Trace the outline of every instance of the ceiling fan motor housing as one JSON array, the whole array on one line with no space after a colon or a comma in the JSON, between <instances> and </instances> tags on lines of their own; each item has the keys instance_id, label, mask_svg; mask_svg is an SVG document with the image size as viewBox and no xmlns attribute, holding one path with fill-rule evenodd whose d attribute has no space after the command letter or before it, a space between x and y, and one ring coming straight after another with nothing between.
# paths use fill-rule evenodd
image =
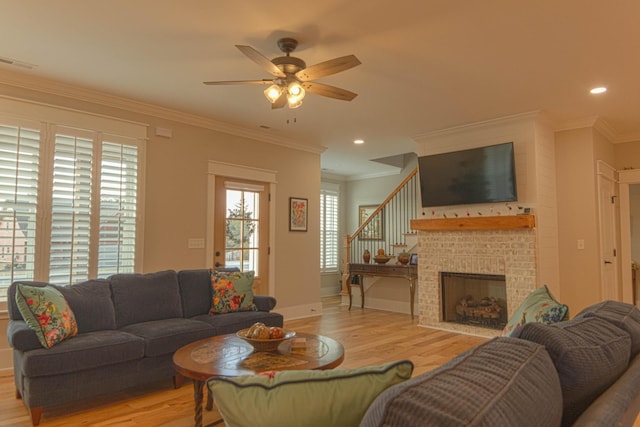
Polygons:
<instances>
[{"instance_id":1,"label":"ceiling fan motor housing","mask_svg":"<svg viewBox=\"0 0 640 427\"><path fill-rule=\"evenodd\" d=\"M274 64L286 74L294 74L299 71L306 68L306 63L301 59L295 57L289 56L281 56L273 59L272 62Z\"/></svg>"}]
</instances>

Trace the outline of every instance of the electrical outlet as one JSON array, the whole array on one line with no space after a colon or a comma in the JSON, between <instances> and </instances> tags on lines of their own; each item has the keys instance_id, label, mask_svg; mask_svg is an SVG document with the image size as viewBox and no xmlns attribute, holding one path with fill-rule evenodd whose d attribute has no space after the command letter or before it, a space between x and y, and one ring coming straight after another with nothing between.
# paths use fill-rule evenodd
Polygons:
<instances>
[{"instance_id":1,"label":"electrical outlet","mask_svg":"<svg viewBox=\"0 0 640 427\"><path fill-rule=\"evenodd\" d=\"M578 239L577 242L577 249L580 250L584 250L585 248L585 243L584 239Z\"/></svg>"},{"instance_id":2,"label":"electrical outlet","mask_svg":"<svg viewBox=\"0 0 640 427\"><path fill-rule=\"evenodd\" d=\"M205 243L204 239L200 238L191 238L189 239L188 240L188 248L191 249L202 249L205 247Z\"/></svg>"}]
</instances>

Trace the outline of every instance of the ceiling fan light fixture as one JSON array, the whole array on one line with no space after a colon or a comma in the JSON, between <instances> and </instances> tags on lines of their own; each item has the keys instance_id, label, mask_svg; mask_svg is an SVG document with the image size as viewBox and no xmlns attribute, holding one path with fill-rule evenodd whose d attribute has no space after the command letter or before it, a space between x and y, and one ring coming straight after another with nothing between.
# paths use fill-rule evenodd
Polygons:
<instances>
[{"instance_id":1,"label":"ceiling fan light fixture","mask_svg":"<svg viewBox=\"0 0 640 427\"><path fill-rule=\"evenodd\" d=\"M297 108L302 105L302 101L305 96L305 91L303 87L296 81L295 81L288 84L287 89L287 99L289 108Z\"/></svg>"},{"instance_id":2,"label":"ceiling fan light fixture","mask_svg":"<svg viewBox=\"0 0 640 427\"><path fill-rule=\"evenodd\" d=\"M303 96L296 97L292 96L288 96L287 100L289 108L293 108L292 109L300 107L302 104Z\"/></svg>"},{"instance_id":3,"label":"ceiling fan light fixture","mask_svg":"<svg viewBox=\"0 0 640 427\"><path fill-rule=\"evenodd\" d=\"M282 92L282 88L279 86L275 84L274 84L270 86L264 91L264 93L266 97L272 104L281 96Z\"/></svg>"},{"instance_id":4,"label":"ceiling fan light fixture","mask_svg":"<svg viewBox=\"0 0 640 427\"><path fill-rule=\"evenodd\" d=\"M287 89L289 96L303 98L305 92L303 88L299 83L294 81L294 82L289 83Z\"/></svg>"}]
</instances>

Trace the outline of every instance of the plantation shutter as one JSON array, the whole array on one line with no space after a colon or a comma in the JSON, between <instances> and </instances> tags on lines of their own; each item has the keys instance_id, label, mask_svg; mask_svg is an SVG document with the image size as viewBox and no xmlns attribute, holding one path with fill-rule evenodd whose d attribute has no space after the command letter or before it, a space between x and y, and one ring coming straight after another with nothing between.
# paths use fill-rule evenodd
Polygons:
<instances>
[{"instance_id":1,"label":"plantation shutter","mask_svg":"<svg viewBox=\"0 0 640 427\"><path fill-rule=\"evenodd\" d=\"M136 221L138 184L138 148L134 145L128 145L111 142L104 142L102 146L100 184L99 243L98 268L98 277L106 277L113 274L133 271L135 264Z\"/></svg>"},{"instance_id":2,"label":"plantation shutter","mask_svg":"<svg viewBox=\"0 0 640 427\"><path fill-rule=\"evenodd\" d=\"M5 294L9 284L16 280L33 280L34 274L35 237L37 208L40 135L38 123L9 123L5 120L0 125L0 296Z\"/></svg>"},{"instance_id":3,"label":"plantation shutter","mask_svg":"<svg viewBox=\"0 0 640 427\"><path fill-rule=\"evenodd\" d=\"M320 235L321 272L336 272L338 268L338 193L337 189L321 189L321 195L320 206L321 212L320 231Z\"/></svg>"},{"instance_id":4,"label":"plantation shutter","mask_svg":"<svg viewBox=\"0 0 640 427\"><path fill-rule=\"evenodd\" d=\"M89 244L91 229L92 176L94 143L92 139L58 133L55 138L53 172L49 282L56 284L68 284L86 280L89 276L89 261L90 257Z\"/></svg>"}]
</instances>

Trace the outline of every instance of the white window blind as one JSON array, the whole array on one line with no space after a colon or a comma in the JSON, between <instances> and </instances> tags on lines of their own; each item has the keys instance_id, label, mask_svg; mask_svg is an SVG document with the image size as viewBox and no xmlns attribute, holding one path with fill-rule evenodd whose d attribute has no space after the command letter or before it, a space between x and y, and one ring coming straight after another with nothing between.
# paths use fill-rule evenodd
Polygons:
<instances>
[{"instance_id":1,"label":"white window blind","mask_svg":"<svg viewBox=\"0 0 640 427\"><path fill-rule=\"evenodd\" d=\"M320 207L320 266L321 272L334 272L338 271L338 234L339 230L338 223L338 193L337 189L334 190L321 188Z\"/></svg>"},{"instance_id":2,"label":"white window blind","mask_svg":"<svg viewBox=\"0 0 640 427\"><path fill-rule=\"evenodd\" d=\"M89 247L91 232L91 215L93 156L93 140L71 135L57 134L55 138L52 197L49 282L59 284L68 284L86 280L89 276Z\"/></svg>"},{"instance_id":3,"label":"white window blind","mask_svg":"<svg viewBox=\"0 0 640 427\"><path fill-rule=\"evenodd\" d=\"M18 124L0 124L0 301L3 297L10 283L16 280L33 280L36 234L38 182L38 168L40 156L40 131L37 123L24 125Z\"/></svg>"},{"instance_id":4,"label":"white window blind","mask_svg":"<svg viewBox=\"0 0 640 427\"><path fill-rule=\"evenodd\" d=\"M134 272L140 256L138 241L142 238L138 225L141 218L139 199L142 190L140 178L146 129L143 125L68 111L40 105L29 108L28 104L0 99L0 305L6 301L6 290L13 281L20 280L46 281L63 285L122 272ZM84 122L89 128L61 126L45 119L65 119L75 124ZM34 113L33 121L15 117L3 111L20 111L23 116ZM104 132L99 127L123 133L117 135Z\"/></svg>"},{"instance_id":5,"label":"white window blind","mask_svg":"<svg viewBox=\"0 0 640 427\"><path fill-rule=\"evenodd\" d=\"M99 237L98 277L106 277L113 274L133 271L135 263L136 220L138 185L138 147L115 143L105 142L102 147L101 159Z\"/></svg>"}]
</instances>

